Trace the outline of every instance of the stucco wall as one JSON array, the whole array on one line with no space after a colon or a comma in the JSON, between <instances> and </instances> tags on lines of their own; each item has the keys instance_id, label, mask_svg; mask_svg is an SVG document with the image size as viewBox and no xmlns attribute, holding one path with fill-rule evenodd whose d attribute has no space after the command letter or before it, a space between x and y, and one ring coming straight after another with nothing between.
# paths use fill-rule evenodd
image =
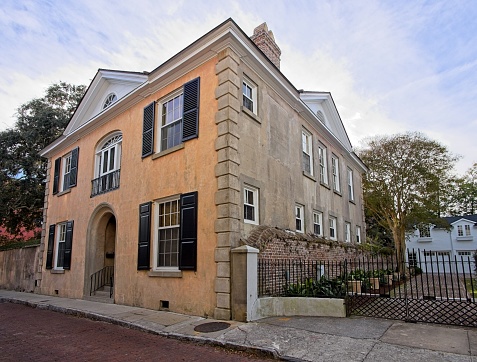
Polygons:
<instances>
[{"instance_id":1,"label":"stucco wall","mask_svg":"<svg viewBox=\"0 0 477 362\"><path fill-rule=\"evenodd\" d=\"M33 292L35 287L35 276L36 256L39 246L32 246L29 247L4 251L0 251L0 287L6 289L29 292Z\"/></svg>"},{"instance_id":2,"label":"stucco wall","mask_svg":"<svg viewBox=\"0 0 477 362\"><path fill-rule=\"evenodd\" d=\"M66 154L76 147L80 147L77 186L72 188L69 193L52 195L51 166L47 210L47 226L68 220L74 220L73 243L71 269L58 273L45 269L46 247L43 256L41 293L54 294L58 291L58 296L82 298L88 288L91 258L90 246L97 232L94 217L106 209L116 217L115 270L115 302L120 304L135 305L159 310L161 300L169 301L169 310L198 315L212 315L215 307L214 281L216 273L214 258L216 239L214 228L216 209L214 200L217 184L215 173L217 158L214 143L217 136L215 121L216 106L215 93L217 82L214 69L217 59L213 58L187 74L179 77L151 94L141 102L102 125L69 147L51 156L52 161ZM198 191L198 240L197 271L183 271L181 277L173 278L151 276L148 271L137 271L139 216L139 204L192 191ZM200 76L200 98L199 137L185 142L183 148L162 157L141 157L143 118L143 108L153 101L157 101L181 87L188 81ZM122 147L120 188L104 194L91 197L91 181L94 177L95 151L98 143L113 131L119 131L123 134ZM151 239L155 237L153 210L151 226ZM156 250L151 240L151 259Z\"/></svg>"},{"instance_id":3,"label":"stucco wall","mask_svg":"<svg viewBox=\"0 0 477 362\"><path fill-rule=\"evenodd\" d=\"M295 230L295 204L304 205L304 233L313 233L313 211L323 212L324 237L329 236L329 216L337 218L337 239L343 241L345 222L351 223L351 240L355 240L356 225L361 228L361 239L364 240L365 230L364 222L361 172L355 160L352 160L348 152L331 136L306 120L269 84L243 62L240 65L239 77L245 77L256 83L258 95L258 109L256 117L243 106L238 118L240 138L238 153L240 157L240 186L247 184L259 189L260 197L260 225L270 225L285 229ZM312 177L306 177L302 167L302 129L312 134L313 173ZM318 144L324 145L327 149L328 185L321 184L319 173ZM340 181L341 193L334 192L331 183L331 157L332 153L339 157ZM354 200L350 201L347 188L347 168L353 169ZM245 238L255 226L244 223L241 235ZM243 207L240 213L243 220Z\"/></svg>"}]
</instances>

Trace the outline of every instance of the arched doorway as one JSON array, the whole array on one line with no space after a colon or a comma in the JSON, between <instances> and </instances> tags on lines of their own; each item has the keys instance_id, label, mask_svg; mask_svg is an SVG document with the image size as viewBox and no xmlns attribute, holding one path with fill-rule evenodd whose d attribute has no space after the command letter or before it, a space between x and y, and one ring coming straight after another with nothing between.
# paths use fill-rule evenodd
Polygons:
<instances>
[{"instance_id":1,"label":"arched doorway","mask_svg":"<svg viewBox=\"0 0 477 362\"><path fill-rule=\"evenodd\" d=\"M85 283L84 296L89 297L93 294L100 293L95 289L103 290L107 287L113 287L114 280L114 276L116 233L116 218L114 212L109 204L101 204L96 209L91 216L88 228L86 247L85 272ZM110 298L114 300L114 294ZM106 297L108 295L103 293Z\"/></svg>"}]
</instances>

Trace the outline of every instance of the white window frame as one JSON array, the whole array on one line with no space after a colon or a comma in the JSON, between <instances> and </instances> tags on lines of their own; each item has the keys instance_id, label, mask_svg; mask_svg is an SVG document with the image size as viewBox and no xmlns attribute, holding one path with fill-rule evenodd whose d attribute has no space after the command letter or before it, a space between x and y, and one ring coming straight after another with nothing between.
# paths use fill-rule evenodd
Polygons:
<instances>
[{"instance_id":1,"label":"white window frame","mask_svg":"<svg viewBox=\"0 0 477 362\"><path fill-rule=\"evenodd\" d=\"M458 225L457 228L457 234L460 238L460 236L464 236L463 227L462 225Z\"/></svg>"},{"instance_id":2,"label":"white window frame","mask_svg":"<svg viewBox=\"0 0 477 362\"><path fill-rule=\"evenodd\" d=\"M337 219L334 217L329 216L329 230L330 240L334 240L336 241L338 237L337 232Z\"/></svg>"},{"instance_id":3,"label":"white window frame","mask_svg":"<svg viewBox=\"0 0 477 362\"><path fill-rule=\"evenodd\" d=\"M306 130L302 128L302 166L303 170L311 175L313 175L314 172L313 167L313 147L312 145L313 141L312 134ZM309 171L305 166L305 159L308 159L309 165Z\"/></svg>"},{"instance_id":4,"label":"white window frame","mask_svg":"<svg viewBox=\"0 0 477 362\"><path fill-rule=\"evenodd\" d=\"M336 155L332 154L331 160L332 166L332 178L333 190L339 193L341 191L340 186L340 172L339 159Z\"/></svg>"},{"instance_id":5,"label":"white window frame","mask_svg":"<svg viewBox=\"0 0 477 362\"><path fill-rule=\"evenodd\" d=\"M328 179L327 158L327 149L325 146L319 145L318 148L319 165L320 169L320 182L324 184L328 185Z\"/></svg>"},{"instance_id":6,"label":"white window frame","mask_svg":"<svg viewBox=\"0 0 477 362\"><path fill-rule=\"evenodd\" d=\"M64 264L64 254L66 242L66 222L62 223L58 223L56 227L57 229L55 241L55 246L54 269L57 270L63 270L63 265L59 265L60 263L60 257ZM62 248L59 247L62 246Z\"/></svg>"},{"instance_id":7,"label":"white window frame","mask_svg":"<svg viewBox=\"0 0 477 362\"><path fill-rule=\"evenodd\" d=\"M120 170L121 166L121 159L122 133L114 133L103 140L97 148L96 153L96 157L95 178L100 177L116 171ZM104 166L104 161L107 157L106 168ZM112 152L115 154L111 157Z\"/></svg>"},{"instance_id":8,"label":"white window frame","mask_svg":"<svg viewBox=\"0 0 477 362\"><path fill-rule=\"evenodd\" d=\"M295 207L295 228L296 232L300 233L304 233L305 228L304 221L304 206L299 204L296 204ZM299 225L299 229L298 227Z\"/></svg>"},{"instance_id":9,"label":"white window frame","mask_svg":"<svg viewBox=\"0 0 477 362\"><path fill-rule=\"evenodd\" d=\"M361 243L361 228L360 226L356 226L356 243Z\"/></svg>"},{"instance_id":10,"label":"white window frame","mask_svg":"<svg viewBox=\"0 0 477 362\"><path fill-rule=\"evenodd\" d=\"M117 101L117 95L114 93L110 93L105 99L103 103L102 109L104 110L105 109L111 105L115 102Z\"/></svg>"},{"instance_id":11,"label":"white window frame","mask_svg":"<svg viewBox=\"0 0 477 362\"><path fill-rule=\"evenodd\" d=\"M183 103L184 101L183 86L175 91L169 94L158 102L157 106L158 110L157 134L156 143L156 149L162 151L178 146L182 143L183 112ZM174 134L169 136L168 132L172 127L174 130ZM177 100L177 107L174 109L174 101ZM167 114L172 114L171 119L167 119ZM172 101L172 111L169 106ZM166 144L163 144L163 140L164 136ZM173 112L177 109L177 113Z\"/></svg>"},{"instance_id":12,"label":"white window frame","mask_svg":"<svg viewBox=\"0 0 477 362\"><path fill-rule=\"evenodd\" d=\"M345 236L345 242L350 243L351 241L351 224L349 222L345 222L345 230L344 228Z\"/></svg>"},{"instance_id":13,"label":"white window frame","mask_svg":"<svg viewBox=\"0 0 477 362\"><path fill-rule=\"evenodd\" d=\"M66 155L62 157L61 163L62 167L61 178L61 190L64 191L70 188L69 183L70 185L69 179L71 172L71 168L72 154L71 152ZM68 182L65 181L68 176Z\"/></svg>"},{"instance_id":14,"label":"white window frame","mask_svg":"<svg viewBox=\"0 0 477 362\"><path fill-rule=\"evenodd\" d=\"M350 201L354 201L354 194L353 175L353 171L351 168L347 168L347 180L349 199Z\"/></svg>"},{"instance_id":15,"label":"white window frame","mask_svg":"<svg viewBox=\"0 0 477 362\"><path fill-rule=\"evenodd\" d=\"M471 229L469 224L465 224L464 226L465 236L471 236Z\"/></svg>"},{"instance_id":16,"label":"white window frame","mask_svg":"<svg viewBox=\"0 0 477 362\"><path fill-rule=\"evenodd\" d=\"M323 214L322 212L314 211L313 214L313 230L314 234L322 237L323 235ZM318 225L319 229L319 231L317 234L316 229Z\"/></svg>"},{"instance_id":17,"label":"white window frame","mask_svg":"<svg viewBox=\"0 0 477 362\"><path fill-rule=\"evenodd\" d=\"M418 225L419 238L430 238L431 236L430 231L431 233L431 226L428 224L422 223Z\"/></svg>"},{"instance_id":18,"label":"white window frame","mask_svg":"<svg viewBox=\"0 0 477 362\"><path fill-rule=\"evenodd\" d=\"M179 270L179 259L180 237L180 195L175 195L165 198L155 200L154 205L154 245L153 270L160 271L175 271ZM172 234L175 229L177 237L176 242L176 247L175 251L172 251L172 243L169 254L175 254L177 258L177 265L159 265L161 255L161 239L159 235L162 231L167 232L168 229ZM171 224L172 216L171 218L172 212L160 214L161 205L169 204L176 204L176 209L173 214L176 214L176 224ZM160 218L163 217L163 222L161 226ZM166 222L168 218L170 222ZM174 240L167 240L171 242Z\"/></svg>"},{"instance_id":19,"label":"white window frame","mask_svg":"<svg viewBox=\"0 0 477 362\"><path fill-rule=\"evenodd\" d=\"M473 253L472 251L457 251L458 256L464 256L471 257Z\"/></svg>"},{"instance_id":20,"label":"white window frame","mask_svg":"<svg viewBox=\"0 0 477 362\"><path fill-rule=\"evenodd\" d=\"M244 77L242 81L242 104L243 108L248 110L257 115L257 86L250 80L246 77ZM245 103L245 99L249 101L252 105L251 110Z\"/></svg>"},{"instance_id":21,"label":"white window frame","mask_svg":"<svg viewBox=\"0 0 477 362\"><path fill-rule=\"evenodd\" d=\"M259 223L259 189L248 185L243 186L244 200L244 209L243 207L244 214L243 216L245 224L246 223L258 225ZM253 213L253 219L246 219L246 209L249 208ZM251 195L252 196L252 200L248 197Z\"/></svg>"}]
</instances>

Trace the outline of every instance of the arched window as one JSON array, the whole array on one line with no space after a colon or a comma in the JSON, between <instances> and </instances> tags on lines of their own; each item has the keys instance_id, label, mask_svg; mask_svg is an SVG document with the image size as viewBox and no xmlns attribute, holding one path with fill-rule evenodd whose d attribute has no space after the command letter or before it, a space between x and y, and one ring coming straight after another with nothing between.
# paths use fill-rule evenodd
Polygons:
<instances>
[{"instance_id":1,"label":"arched window","mask_svg":"<svg viewBox=\"0 0 477 362\"><path fill-rule=\"evenodd\" d=\"M103 105L103 109L107 108L108 107L117 100L117 97L115 93L110 93L106 98L104 101Z\"/></svg>"},{"instance_id":2,"label":"arched window","mask_svg":"<svg viewBox=\"0 0 477 362\"><path fill-rule=\"evenodd\" d=\"M122 133L118 132L108 136L101 142L100 142L96 150L95 171L95 178L92 183L92 196L110 191L119 188L121 154Z\"/></svg>"}]
</instances>

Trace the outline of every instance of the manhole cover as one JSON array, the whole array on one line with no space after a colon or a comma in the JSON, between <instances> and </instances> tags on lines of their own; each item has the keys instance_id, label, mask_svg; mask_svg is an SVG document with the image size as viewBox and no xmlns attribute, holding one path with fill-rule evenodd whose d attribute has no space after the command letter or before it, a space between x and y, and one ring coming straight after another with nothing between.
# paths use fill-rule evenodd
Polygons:
<instances>
[{"instance_id":1,"label":"manhole cover","mask_svg":"<svg viewBox=\"0 0 477 362\"><path fill-rule=\"evenodd\" d=\"M222 322L208 322L210 323L206 323L196 326L194 329L195 331L205 333L215 332L226 329L230 327L230 323Z\"/></svg>"}]
</instances>

